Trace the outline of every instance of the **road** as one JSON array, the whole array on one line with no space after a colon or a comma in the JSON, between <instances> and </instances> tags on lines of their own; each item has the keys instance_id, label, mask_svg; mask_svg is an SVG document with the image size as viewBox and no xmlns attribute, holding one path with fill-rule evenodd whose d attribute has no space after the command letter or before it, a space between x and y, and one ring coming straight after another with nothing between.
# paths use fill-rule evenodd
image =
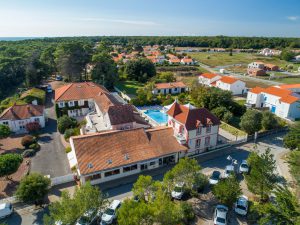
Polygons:
<instances>
[{"instance_id":1,"label":"road","mask_svg":"<svg viewBox=\"0 0 300 225\"><path fill-rule=\"evenodd\" d=\"M250 153L253 149L255 143L247 143L227 150L221 150L217 154L211 153L209 161L204 157L199 157L200 164L202 168L203 173L210 175L214 169L222 172L226 165L231 164L227 159L228 154L239 162L247 158ZM282 139L283 133L261 138L256 144L258 152L263 152L269 147L276 160L278 174L288 179L288 168L285 162L281 159L283 154L284 154L290 151L283 147ZM110 188L107 184L98 185L107 196L110 199L117 199L121 200L132 196L131 190L133 185L137 178L137 176L133 176L117 181L113 184L114 188ZM43 224L42 222L43 214L48 211L46 209L36 210L38 211L24 210L15 213L9 218L6 221L8 225L29 225L34 224L38 225ZM147 171L146 174L152 175L155 180L162 180L164 173L170 169L165 167L154 171ZM209 217L201 219L198 224L205 225L213 224L211 219L213 215L209 215ZM242 222L234 217L234 218L230 224L241 224ZM244 184L241 184L243 191L245 191Z\"/></svg>"},{"instance_id":2,"label":"road","mask_svg":"<svg viewBox=\"0 0 300 225\"><path fill-rule=\"evenodd\" d=\"M39 143L41 147L40 151L32 158L31 163L31 172L38 172L45 175L50 175L50 177L54 177L66 175L71 173L69 165L65 151L63 146L61 142L60 135L57 130L57 122L55 112L55 108L54 104L53 95L48 93L46 101L46 113L48 120L45 127L42 132L39 139Z\"/></svg>"}]
</instances>

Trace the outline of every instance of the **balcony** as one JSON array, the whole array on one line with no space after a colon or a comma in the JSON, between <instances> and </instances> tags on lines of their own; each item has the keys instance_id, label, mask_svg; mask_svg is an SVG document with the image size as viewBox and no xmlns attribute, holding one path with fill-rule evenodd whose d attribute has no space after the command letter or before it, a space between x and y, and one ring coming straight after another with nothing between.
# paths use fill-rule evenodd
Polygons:
<instances>
[{"instance_id":1,"label":"balcony","mask_svg":"<svg viewBox=\"0 0 300 225\"><path fill-rule=\"evenodd\" d=\"M175 136L175 137L180 144L186 144L186 139L182 134L178 133L173 135Z\"/></svg>"}]
</instances>

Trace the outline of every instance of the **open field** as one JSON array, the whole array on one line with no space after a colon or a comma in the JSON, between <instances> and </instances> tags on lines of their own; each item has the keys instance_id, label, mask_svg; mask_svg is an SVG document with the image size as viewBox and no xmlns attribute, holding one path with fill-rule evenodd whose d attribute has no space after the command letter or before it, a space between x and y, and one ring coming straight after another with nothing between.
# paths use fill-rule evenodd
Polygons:
<instances>
[{"instance_id":1,"label":"open field","mask_svg":"<svg viewBox=\"0 0 300 225\"><path fill-rule=\"evenodd\" d=\"M290 63L275 57L266 57L254 54L248 53L235 53L231 56L227 53L215 53L203 52L199 52L197 53L189 53L188 55L200 62L208 65L213 67L218 66L222 66L236 64L248 64L254 61L262 61L266 63L270 63L278 65L279 67L283 67L287 64L291 64Z\"/></svg>"},{"instance_id":2,"label":"open field","mask_svg":"<svg viewBox=\"0 0 300 225\"><path fill-rule=\"evenodd\" d=\"M124 90L126 94L135 95L136 95L136 92L139 88L144 86L144 85L136 81L120 81L114 85L123 92Z\"/></svg>"},{"instance_id":3,"label":"open field","mask_svg":"<svg viewBox=\"0 0 300 225\"><path fill-rule=\"evenodd\" d=\"M291 77L287 78L280 78L273 81L283 82L281 83L291 84L300 83L300 77L294 77L296 78Z\"/></svg>"}]
</instances>

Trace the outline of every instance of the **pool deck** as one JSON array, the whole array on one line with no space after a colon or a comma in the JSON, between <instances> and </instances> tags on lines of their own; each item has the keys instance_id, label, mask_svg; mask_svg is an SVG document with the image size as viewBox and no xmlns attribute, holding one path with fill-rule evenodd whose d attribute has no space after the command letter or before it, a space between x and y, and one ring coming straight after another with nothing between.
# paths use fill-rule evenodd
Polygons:
<instances>
[{"instance_id":1,"label":"pool deck","mask_svg":"<svg viewBox=\"0 0 300 225\"><path fill-rule=\"evenodd\" d=\"M160 126L166 126L166 122L162 123L160 123L156 121L145 113L148 110L158 110L162 113L165 113L162 111L163 107L161 106L145 106L143 107L137 107L137 108L141 114L142 116L142 117L146 118L151 125L155 127Z\"/></svg>"}]
</instances>

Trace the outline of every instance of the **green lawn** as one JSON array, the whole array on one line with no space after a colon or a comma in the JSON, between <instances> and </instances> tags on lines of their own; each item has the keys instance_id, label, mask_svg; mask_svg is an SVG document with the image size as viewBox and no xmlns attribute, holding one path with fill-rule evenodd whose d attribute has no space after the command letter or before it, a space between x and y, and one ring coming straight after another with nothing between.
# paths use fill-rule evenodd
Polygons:
<instances>
[{"instance_id":1,"label":"green lawn","mask_svg":"<svg viewBox=\"0 0 300 225\"><path fill-rule=\"evenodd\" d=\"M283 82L281 83L291 84L300 83L300 78L299 77L297 78L282 78L274 80L274 81Z\"/></svg>"},{"instance_id":2,"label":"green lawn","mask_svg":"<svg viewBox=\"0 0 300 225\"><path fill-rule=\"evenodd\" d=\"M254 61L262 61L266 63L271 63L279 66L282 67L289 63L285 61L275 57L266 57L255 54L247 53L235 53L231 56L227 53L213 53L203 52L199 52L197 53L189 53L188 55L197 60L198 61L213 67L217 66L221 66L235 64L248 64Z\"/></svg>"},{"instance_id":3,"label":"green lawn","mask_svg":"<svg viewBox=\"0 0 300 225\"><path fill-rule=\"evenodd\" d=\"M123 92L124 90L126 94L135 95L136 95L136 92L139 88L144 86L145 85L136 81L120 81L114 85Z\"/></svg>"},{"instance_id":4,"label":"green lawn","mask_svg":"<svg viewBox=\"0 0 300 225\"><path fill-rule=\"evenodd\" d=\"M243 136L247 134L245 132L234 127L228 124L222 122L220 126L220 129L221 127L224 131L225 130L233 135L238 136Z\"/></svg>"}]
</instances>

